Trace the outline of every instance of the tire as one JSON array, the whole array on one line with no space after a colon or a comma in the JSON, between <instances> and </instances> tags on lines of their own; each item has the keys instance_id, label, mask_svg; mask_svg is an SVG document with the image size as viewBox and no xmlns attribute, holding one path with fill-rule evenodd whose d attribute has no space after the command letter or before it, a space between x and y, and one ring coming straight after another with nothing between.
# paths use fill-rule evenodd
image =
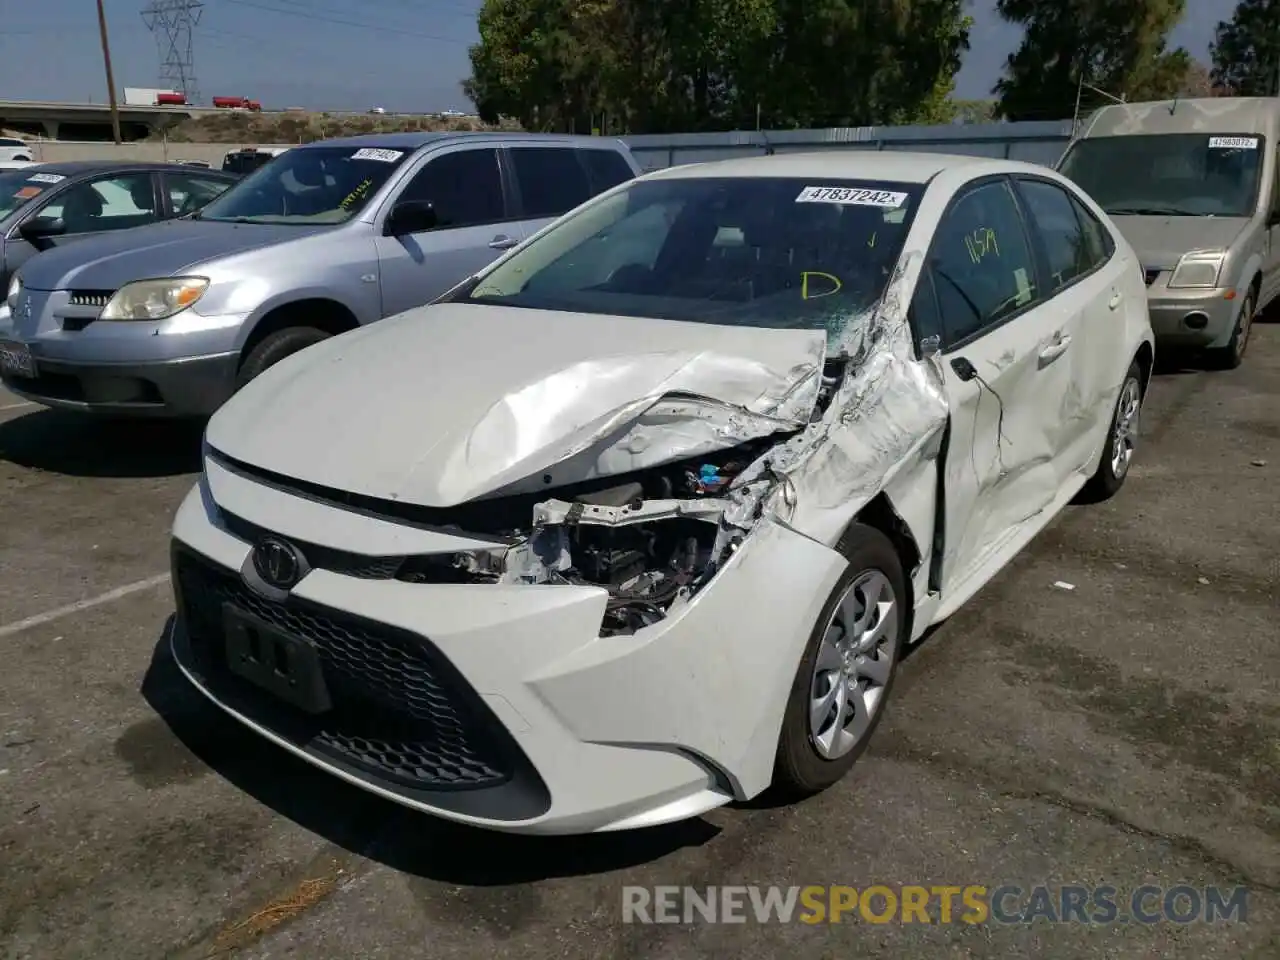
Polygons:
<instances>
[{"instance_id":1,"label":"tire","mask_svg":"<svg viewBox=\"0 0 1280 960\"><path fill-rule=\"evenodd\" d=\"M820 792L843 778L865 749L883 715L910 627L909 595L901 562L891 541L879 531L857 523L848 530L836 548L850 561L827 601L802 656L785 709L775 762L773 788L784 796L797 799ZM834 664L834 646L827 643L829 627L836 627L847 615L856 617L858 607L864 607L864 587L889 589L894 607L874 621L870 634L881 636L873 663L883 664L875 679L877 693L857 731L842 728L849 738L830 735L840 717L831 709L813 730L810 719L810 704L818 692L830 693L845 675L839 668L832 673L818 669L821 653L824 663ZM857 657L852 664L867 663L866 657ZM858 674L854 682L872 679ZM869 699L858 694L865 706ZM873 630L876 622L885 629Z\"/></svg>"},{"instance_id":2,"label":"tire","mask_svg":"<svg viewBox=\"0 0 1280 960\"><path fill-rule=\"evenodd\" d=\"M237 375L236 387L238 389L279 361L305 348L329 338L331 334L315 328L307 327L290 327L270 333L252 349L243 362Z\"/></svg>"},{"instance_id":3,"label":"tire","mask_svg":"<svg viewBox=\"0 0 1280 960\"><path fill-rule=\"evenodd\" d=\"M1143 399L1142 372L1135 360L1127 370L1111 419L1099 466L1081 492L1081 501L1091 503L1102 502L1111 498L1121 489L1127 477L1135 450ZM1116 456L1119 448L1122 455Z\"/></svg>"},{"instance_id":4,"label":"tire","mask_svg":"<svg viewBox=\"0 0 1280 960\"><path fill-rule=\"evenodd\" d=\"M1221 370L1232 370L1238 368L1242 363L1246 352L1252 329L1256 310L1256 293L1251 289L1246 295L1228 343L1222 347L1206 351L1206 357L1213 368Z\"/></svg>"}]
</instances>

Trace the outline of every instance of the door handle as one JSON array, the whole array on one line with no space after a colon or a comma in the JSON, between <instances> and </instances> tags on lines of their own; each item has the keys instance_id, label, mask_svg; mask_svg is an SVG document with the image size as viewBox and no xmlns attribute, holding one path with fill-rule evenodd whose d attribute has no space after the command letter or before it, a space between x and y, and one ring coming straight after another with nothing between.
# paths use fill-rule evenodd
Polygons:
<instances>
[{"instance_id":1,"label":"door handle","mask_svg":"<svg viewBox=\"0 0 1280 960\"><path fill-rule=\"evenodd\" d=\"M1064 335L1059 332L1054 334L1054 340L1040 352L1039 357L1042 366L1047 364L1059 358L1068 348L1072 340L1071 335Z\"/></svg>"},{"instance_id":2,"label":"door handle","mask_svg":"<svg viewBox=\"0 0 1280 960\"><path fill-rule=\"evenodd\" d=\"M501 234L496 236L489 242L488 246L493 249L502 250L510 249L518 244L518 240Z\"/></svg>"},{"instance_id":3,"label":"door handle","mask_svg":"<svg viewBox=\"0 0 1280 960\"><path fill-rule=\"evenodd\" d=\"M1114 311L1119 307L1123 299L1123 297L1121 293L1117 291L1112 296L1108 304L1109 309Z\"/></svg>"}]
</instances>

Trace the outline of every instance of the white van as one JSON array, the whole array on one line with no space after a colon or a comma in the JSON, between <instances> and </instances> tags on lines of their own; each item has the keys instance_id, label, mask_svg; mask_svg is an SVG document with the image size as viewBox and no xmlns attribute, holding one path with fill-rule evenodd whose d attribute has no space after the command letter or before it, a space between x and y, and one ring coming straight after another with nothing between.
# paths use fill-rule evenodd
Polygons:
<instances>
[{"instance_id":1,"label":"white van","mask_svg":"<svg viewBox=\"0 0 1280 960\"><path fill-rule=\"evenodd\" d=\"M1217 365L1233 368L1242 363L1254 315L1280 294L1280 192L1277 188L1277 151L1280 146L1280 98L1205 98L1109 105L1096 111L1085 122L1058 165L1058 171L1076 182L1108 213L1143 261L1152 321L1159 344L1204 348Z\"/></svg>"}]
</instances>

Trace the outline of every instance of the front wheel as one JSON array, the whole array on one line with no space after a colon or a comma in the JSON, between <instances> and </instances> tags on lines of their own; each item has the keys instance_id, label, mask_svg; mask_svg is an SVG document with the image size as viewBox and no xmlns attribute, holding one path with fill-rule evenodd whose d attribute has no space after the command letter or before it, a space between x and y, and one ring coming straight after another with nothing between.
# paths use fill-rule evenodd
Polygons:
<instances>
[{"instance_id":1,"label":"front wheel","mask_svg":"<svg viewBox=\"0 0 1280 960\"><path fill-rule=\"evenodd\" d=\"M910 624L905 576L897 552L887 537L878 530L858 524L850 528L837 548L849 559L848 567L833 590L814 629L799 666L785 711L775 764L774 788L797 798L822 791L843 777L866 747L883 714Z\"/></svg>"},{"instance_id":2,"label":"front wheel","mask_svg":"<svg viewBox=\"0 0 1280 960\"><path fill-rule=\"evenodd\" d=\"M307 347L329 338L331 334L313 327L289 327L272 333L263 338L250 352L244 360L238 373L236 385L238 389L279 361Z\"/></svg>"},{"instance_id":3,"label":"front wheel","mask_svg":"<svg viewBox=\"0 0 1280 960\"><path fill-rule=\"evenodd\" d=\"M1247 348L1256 309L1256 296L1251 289L1246 295L1230 338L1225 346L1208 351L1208 359L1214 368L1224 370L1236 369L1242 364Z\"/></svg>"},{"instance_id":4,"label":"front wheel","mask_svg":"<svg viewBox=\"0 0 1280 960\"><path fill-rule=\"evenodd\" d=\"M1129 367L1119 393L1099 466L1082 491L1086 502L1096 503L1112 498L1123 485L1128 473L1135 453L1143 395L1141 369L1135 360Z\"/></svg>"}]
</instances>

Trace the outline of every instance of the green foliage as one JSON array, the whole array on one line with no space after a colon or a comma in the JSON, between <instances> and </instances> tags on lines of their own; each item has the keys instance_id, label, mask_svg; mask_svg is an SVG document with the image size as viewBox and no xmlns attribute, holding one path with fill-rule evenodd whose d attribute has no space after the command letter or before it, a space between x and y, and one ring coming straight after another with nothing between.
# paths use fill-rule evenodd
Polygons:
<instances>
[{"instance_id":1,"label":"green foliage","mask_svg":"<svg viewBox=\"0 0 1280 960\"><path fill-rule=\"evenodd\" d=\"M1078 85L1080 80L1109 94L1131 101L1158 99L1177 94L1194 62L1184 49L1167 50L1167 35L1183 16L1187 0L1130 0L1122 4L1111 0L997 0L997 10L1004 19L1022 26L1026 32L1021 46L1007 59L1005 75L993 91L1000 96L999 114L1009 120L1062 119L1072 117L1079 91L1083 113L1107 101L1105 97Z\"/></svg>"},{"instance_id":2,"label":"green foliage","mask_svg":"<svg viewBox=\"0 0 1280 960\"><path fill-rule=\"evenodd\" d=\"M1236 95L1245 96L1269 96L1278 94L1277 73L1280 69L1280 0L1241 0L1229 21L1219 22L1211 49L1213 82Z\"/></svg>"},{"instance_id":3,"label":"green foliage","mask_svg":"<svg viewBox=\"0 0 1280 960\"><path fill-rule=\"evenodd\" d=\"M972 22L963 14L963 0L632 0L485 0L479 19L480 42L471 49L472 76L463 87L488 122L509 115L530 129L625 133L859 125L892 122L949 122L955 113L948 100Z\"/></svg>"}]
</instances>

